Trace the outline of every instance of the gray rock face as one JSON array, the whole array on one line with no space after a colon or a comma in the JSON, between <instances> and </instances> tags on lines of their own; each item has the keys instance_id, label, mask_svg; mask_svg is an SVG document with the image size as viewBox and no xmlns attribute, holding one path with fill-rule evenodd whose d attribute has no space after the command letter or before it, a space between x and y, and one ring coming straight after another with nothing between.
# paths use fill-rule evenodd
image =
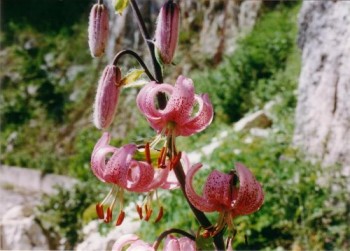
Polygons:
<instances>
[{"instance_id":1,"label":"gray rock face","mask_svg":"<svg viewBox=\"0 0 350 251\"><path fill-rule=\"evenodd\" d=\"M1 238L1 250L48 250L49 246L48 241L43 232L43 231L32 215L33 213L30 207L21 206L17 206L8 211L2 218L0 238Z\"/></svg>"},{"instance_id":2,"label":"gray rock face","mask_svg":"<svg viewBox=\"0 0 350 251\"><path fill-rule=\"evenodd\" d=\"M186 62L200 58L214 59L219 56L218 61L223 54L230 54L235 50L237 38L250 31L254 25L263 0L211 0L205 1L187 0L185 1L178 1L181 9L180 32L180 46L183 45L183 48L178 47L178 53L182 57L175 60L177 64ZM142 39L133 16L130 5L123 15L115 15L112 6L112 1L104 1L109 5L110 13L110 26L111 32L108 44L107 53L107 57L109 61L114 57L115 52L124 48L135 48L139 49L144 48ZM138 1L140 9L145 19L148 30L149 30L152 37L154 31L159 8L165 2L161 0L155 1ZM187 55L187 51L191 51L191 55Z\"/></svg>"},{"instance_id":3,"label":"gray rock face","mask_svg":"<svg viewBox=\"0 0 350 251\"><path fill-rule=\"evenodd\" d=\"M294 138L295 143L300 146L310 155L319 159L325 164L339 163L345 166L350 164L350 2L346 1L304 1L299 16L299 34L298 43L302 51L302 67L299 81L298 100L296 115L296 126Z\"/></svg>"}]
</instances>

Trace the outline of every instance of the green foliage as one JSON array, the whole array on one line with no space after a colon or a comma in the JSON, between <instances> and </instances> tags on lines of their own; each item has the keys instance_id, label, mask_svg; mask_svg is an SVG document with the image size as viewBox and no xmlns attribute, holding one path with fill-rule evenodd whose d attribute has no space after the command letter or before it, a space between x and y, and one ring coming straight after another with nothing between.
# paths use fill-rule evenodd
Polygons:
<instances>
[{"instance_id":1,"label":"green foliage","mask_svg":"<svg viewBox=\"0 0 350 251\"><path fill-rule=\"evenodd\" d=\"M15 26L22 29L28 25L35 27L41 33L49 35L57 34L59 32L63 32L68 35L73 35L75 32L73 27L82 17L87 21L87 14L90 7L87 0L63 1L31 0L21 1L2 0L2 28L4 32L3 41L6 45L13 43L17 35L12 28Z\"/></svg>"},{"instance_id":2,"label":"green foliage","mask_svg":"<svg viewBox=\"0 0 350 251\"><path fill-rule=\"evenodd\" d=\"M233 56L226 59L224 63L216 69L210 71L206 74L199 73L195 78L196 87L199 91L209 93L212 101L214 105L217 116L225 120L232 121L236 121L245 113L252 108L261 106L283 90L278 82L272 82L277 73L285 68L287 58L295 42L296 32L296 18L298 6L292 8L287 6L281 5L277 11L270 11L263 15L252 32L244 38L240 40L237 48Z\"/></svg>"},{"instance_id":3,"label":"green foliage","mask_svg":"<svg viewBox=\"0 0 350 251\"><path fill-rule=\"evenodd\" d=\"M265 197L264 205L259 212L251 215L237 218L235 222L238 232L234 242L236 250L244 250L261 249L282 247L288 250L297 245L306 250L315 249L319 250L330 249L343 249L349 245L349 232L347 226L350 216L350 205L347 199L347 186L349 179L341 174L343 169L336 166L324 168L304 160L304 157L289 145L290 139L289 133L281 131L276 133L277 127L269 131L273 135L266 139L256 139L251 143L244 143L249 134L238 135L231 132L223 143L206 161L211 167L221 169L228 173L233 167L235 162L242 162L250 168L263 186ZM248 245L245 245L244 234L248 235Z\"/></svg>"},{"instance_id":4,"label":"green foliage","mask_svg":"<svg viewBox=\"0 0 350 251\"><path fill-rule=\"evenodd\" d=\"M154 214L149 222L143 222L139 231L140 236L146 241L153 243L157 237L164 231L171 228L181 228L187 231L191 230L195 230L198 226L189 207L188 208L187 203L180 190L175 190L170 193L166 192L160 197L160 203L164 208L164 215L160 222L153 224ZM158 213L159 208L155 202L154 204L154 210L153 214Z\"/></svg>"},{"instance_id":5,"label":"green foliage","mask_svg":"<svg viewBox=\"0 0 350 251\"><path fill-rule=\"evenodd\" d=\"M87 218L85 211L89 208L91 204L95 204L101 189L97 184L92 184L93 182L88 183L75 185L72 189L67 190L59 187L57 189L57 194L53 196L45 196L42 203L38 208L37 214L46 230L55 232L66 238L65 249L71 250L78 241L81 240L82 235L81 231L83 222L83 214Z\"/></svg>"}]
</instances>

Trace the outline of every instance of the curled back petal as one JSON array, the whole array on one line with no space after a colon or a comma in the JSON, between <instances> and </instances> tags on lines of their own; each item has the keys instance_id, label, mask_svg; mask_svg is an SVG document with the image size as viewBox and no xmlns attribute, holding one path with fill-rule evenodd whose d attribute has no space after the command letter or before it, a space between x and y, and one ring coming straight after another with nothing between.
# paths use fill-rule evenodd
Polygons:
<instances>
[{"instance_id":1,"label":"curled back petal","mask_svg":"<svg viewBox=\"0 0 350 251\"><path fill-rule=\"evenodd\" d=\"M93 155L91 161L91 167L94 174L97 178L104 182L108 182L109 181L105 180L104 174L106 167L106 155L109 153L114 153L119 150L118 149L114 147L110 146L104 146L106 147L102 147L96 150Z\"/></svg>"},{"instance_id":2,"label":"curled back petal","mask_svg":"<svg viewBox=\"0 0 350 251\"><path fill-rule=\"evenodd\" d=\"M263 202L264 197L261 185L257 182L255 178L248 168L246 168L242 163L236 163L236 169L239 180L239 186L238 190L237 199L233 202L232 209L232 215L236 216L237 215L243 215L250 214L258 210L261 206Z\"/></svg>"},{"instance_id":3,"label":"curled back petal","mask_svg":"<svg viewBox=\"0 0 350 251\"><path fill-rule=\"evenodd\" d=\"M177 128L177 135L185 136L189 136L195 133L201 132L202 131L211 124L211 123L213 119L213 107L207 94L203 94L201 95L195 95L195 99L197 102L199 106L199 110L198 111L194 116L194 117L189 119L182 127Z\"/></svg>"},{"instance_id":4,"label":"curled back petal","mask_svg":"<svg viewBox=\"0 0 350 251\"><path fill-rule=\"evenodd\" d=\"M134 144L129 144L119 148L117 152L116 150L108 162L104 171L103 175L105 180L108 182L116 184L123 188L127 188L128 173L134 152L137 150L137 146Z\"/></svg>"},{"instance_id":5,"label":"curled back petal","mask_svg":"<svg viewBox=\"0 0 350 251\"><path fill-rule=\"evenodd\" d=\"M209 175L205 184L203 192L203 196L209 201L214 204L218 205L218 210L221 211L225 211L229 209L230 209L231 203L231 191L230 187L231 175L225 174L220 172L216 170L213 170Z\"/></svg>"},{"instance_id":6,"label":"curled back petal","mask_svg":"<svg viewBox=\"0 0 350 251\"><path fill-rule=\"evenodd\" d=\"M150 123L151 127L157 131L158 133L165 127L166 123L164 112L163 110L159 110L156 104L156 100L158 93L166 93L170 95L173 91L173 86L166 84L158 84L155 82L151 82L143 87L139 93L137 97L137 105L140 110L146 118Z\"/></svg>"},{"instance_id":7,"label":"curled back petal","mask_svg":"<svg viewBox=\"0 0 350 251\"><path fill-rule=\"evenodd\" d=\"M94 147L92 155L93 155L95 151L102 147L109 145L110 139L110 134L108 132L104 132L101 137L97 142Z\"/></svg>"},{"instance_id":8,"label":"curled back petal","mask_svg":"<svg viewBox=\"0 0 350 251\"><path fill-rule=\"evenodd\" d=\"M178 77L174 87L174 91L173 91L171 96L163 113L164 113L166 121L171 121L175 122L178 126L182 126L186 122L190 116L192 112L195 99L194 86L192 80L181 75Z\"/></svg>"},{"instance_id":9,"label":"curled back petal","mask_svg":"<svg viewBox=\"0 0 350 251\"><path fill-rule=\"evenodd\" d=\"M154 179L148 188L150 190L158 188L161 188L166 190L173 189L169 183L167 181L168 176L170 171L170 167L168 165L166 168L162 169L160 169L157 171Z\"/></svg>"},{"instance_id":10,"label":"curled back petal","mask_svg":"<svg viewBox=\"0 0 350 251\"><path fill-rule=\"evenodd\" d=\"M103 179L103 174L105 167L105 160L106 154L111 153L113 153L118 149L109 145L110 139L110 134L106 131L97 142L94 147L91 157L91 168L95 176L102 181L105 182L104 177ZM99 150L104 149L101 151Z\"/></svg>"},{"instance_id":11,"label":"curled back petal","mask_svg":"<svg viewBox=\"0 0 350 251\"><path fill-rule=\"evenodd\" d=\"M212 212L217 210L217 206L214 204L210 202L205 198L198 195L195 191L193 187L193 178L195 174L202 166L203 165L199 163L194 165L193 165L189 170L186 177L186 183L185 188L187 196L192 205L198 209L204 212Z\"/></svg>"},{"instance_id":12,"label":"curled back petal","mask_svg":"<svg viewBox=\"0 0 350 251\"><path fill-rule=\"evenodd\" d=\"M124 235L117 240L114 244L112 248L112 251L122 251L123 249L123 247L136 241L140 239L139 238L137 235L131 234L126 234L128 235Z\"/></svg>"},{"instance_id":13,"label":"curled back petal","mask_svg":"<svg viewBox=\"0 0 350 251\"><path fill-rule=\"evenodd\" d=\"M148 190L146 189L152 182L154 178L154 172L155 174L153 167L149 164L145 162L133 160L129 168L128 179L127 187L126 189L130 191L139 192L147 192Z\"/></svg>"}]
</instances>

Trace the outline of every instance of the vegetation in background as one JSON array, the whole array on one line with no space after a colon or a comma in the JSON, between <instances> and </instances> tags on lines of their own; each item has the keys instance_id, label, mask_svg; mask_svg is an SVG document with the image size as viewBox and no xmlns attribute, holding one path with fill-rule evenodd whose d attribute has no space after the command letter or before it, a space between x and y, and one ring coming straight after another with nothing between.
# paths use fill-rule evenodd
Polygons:
<instances>
[{"instance_id":1,"label":"vegetation in background","mask_svg":"<svg viewBox=\"0 0 350 251\"><path fill-rule=\"evenodd\" d=\"M286 87L290 88L288 84L282 83L270 84L277 72L285 68L288 55L290 54L296 39L296 26L295 19L298 9L294 4L292 7L287 7L281 4L273 11L267 11L260 20L257 21L254 31L239 41L238 47L233 56L226 58L225 62L215 70L211 70L206 74L200 73L195 78L196 88L200 91L210 93L214 106L217 118L223 119L229 122L236 121L250 110L263 105L277 94L283 91Z\"/></svg>"},{"instance_id":2,"label":"vegetation in background","mask_svg":"<svg viewBox=\"0 0 350 251\"><path fill-rule=\"evenodd\" d=\"M81 230L83 226L83 216L87 209L94 203L99 194L100 190L98 185L93 185L91 183L79 184L73 187L73 189L68 190L61 188L57 188L57 194L53 196L46 196L43 198L43 202L38 208L37 216L40 220L43 227L49 232L57 233L65 239L64 246L65 250L72 250L77 242L82 240L82 235Z\"/></svg>"},{"instance_id":3,"label":"vegetation in background","mask_svg":"<svg viewBox=\"0 0 350 251\"><path fill-rule=\"evenodd\" d=\"M199 172L197 182L199 191L211 169L218 168L229 173L235 162L242 162L249 166L263 186L265 194L265 202L260 211L250 216L238 217L235 221L237 232L234 239L234 250L273 250L277 248L284 250L304 250L345 249L349 247L350 231L347 225L350 219L350 204L346 198L348 179L342 175L340 167L323 168L319 165L305 160L305 156L292 147L292 140L296 99L296 90L300 67L300 58L299 51L295 43L297 30L296 19L299 6L288 4L265 10L251 34L241 40L235 54L227 59L216 70L209 70L207 74L197 73L195 79L196 87L210 94L216 113L215 123L204 132L193 137L181 139L181 144L193 151L203 146L197 142L208 143L221 132L226 131L228 135L217 149L209 156L205 156L203 161L205 168ZM247 112L261 108L269 101L275 102L272 112L273 118L273 127L268 129L269 136L266 138L252 137L249 132L235 132L231 126L225 125L221 121L234 121L240 118ZM171 217L155 225L150 224L140 229L142 238L150 241L169 225L168 221L176 221L178 227L191 229L194 223L188 220L189 209L180 207L184 203L173 193L164 203L164 208L172 211ZM213 219L218 216L214 213L208 215Z\"/></svg>"}]
</instances>

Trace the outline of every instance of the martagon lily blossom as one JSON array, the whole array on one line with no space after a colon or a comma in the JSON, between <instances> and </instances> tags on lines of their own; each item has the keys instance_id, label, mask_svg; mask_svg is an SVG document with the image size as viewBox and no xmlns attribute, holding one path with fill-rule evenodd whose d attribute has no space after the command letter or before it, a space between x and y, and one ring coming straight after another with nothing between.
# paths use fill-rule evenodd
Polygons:
<instances>
[{"instance_id":1,"label":"martagon lily blossom","mask_svg":"<svg viewBox=\"0 0 350 251\"><path fill-rule=\"evenodd\" d=\"M156 82L152 81L142 88L137 97L137 104L139 109L145 116L153 129L154 129L159 133L163 133L168 136L189 136L202 131L212 122L213 116L213 107L207 94L196 95L194 91L194 86L192 80L183 76L179 76L174 86L165 83L163 84L157 84ZM158 108L155 101L158 93L166 93L169 97L166 107L162 110ZM195 111L195 106L198 105L198 111Z\"/></svg>"},{"instance_id":2,"label":"martagon lily blossom","mask_svg":"<svg viewBox=\"0 0 350 251\"><path fill-rule=\"evenodd\" d=\"M186 193L190 202L198 209L204 212L220 212L221 216L215 233L219 231L227 224L230 228L232 224L232 219L240 215L245 215L253 213L260 208L264 200L264 196L262 188L248 168L240 163L236 163L236 170L228 174L223 173L216 170L212 171L208 177L203 190L203 196L199 196L195 191L193 187L193 178L196 172L201 168L202 164L196 164L192 166L188 172L186 179Z\"/></svg>"},{"instance_id":3,"label":"martagon lily blossom","mask_svg":"<svg viewBox=\"0 0 350 251\"><path fill-rule=\"evenodd\" d=\"M117 200L121 206L121 213L124 214L122 210L123 190L125 190L140 193L154 193L152 192L159 188L166 189L173 189L179 187L178 183L173 180L169 177L170 167L170 162L163 168L159 168L155 169L152 164L148 151L143 151L144 155L144 160L135 160L135 155L139 150L136 144L128 144L119 148L114 147L109 144L110 140L110 134L106 131L96 144L93 150L91 158L91 168L96 177L102 181L113 185L112 189L105 199L100 203L96 207L99 218L104 219L108 223L111 219L111 213ZM152 196L147 196L148 199L144 205L146 213L145 221L149 219L152 213ZM156 220L157 221L162 217L163 209L161 206L160 209L159 214ZM137 211L142 219L142 207L137 206ZM107 214L105 217L103 210L104 205L108 206ZM112 154L112 155L107 162L107 154Z\"/></svg>"}]
</instances>

